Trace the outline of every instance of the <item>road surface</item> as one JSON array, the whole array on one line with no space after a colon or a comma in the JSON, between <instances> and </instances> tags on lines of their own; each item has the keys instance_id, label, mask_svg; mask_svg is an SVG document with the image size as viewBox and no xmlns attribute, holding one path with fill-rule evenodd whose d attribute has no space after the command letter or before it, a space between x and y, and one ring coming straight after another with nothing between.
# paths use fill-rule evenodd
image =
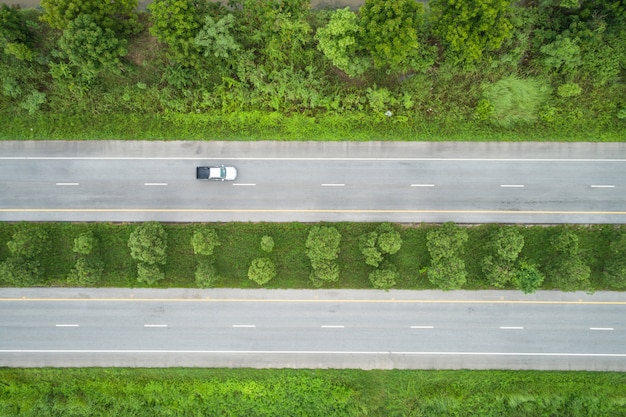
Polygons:
<instances>
[{"instance_id":1,"label":"road surface","mask_svg":"<svg viewBox=\"0 0 626 417\"><path fill-rule=\"evenodd\" d=\"M0 142L0 220L69 221L346 221L440 222L477 223L626 223L626 144L476 143L408 143L386 142L351 143L269 142L32 142ZM236 165L240 174L236 181L220 183L198 181L195 177L196 165L223 164Z\"/></svg>"},{"instance_id":2,"label":"road surface","mask_svg":"<svg viewBox=\"0 0 626 417\"><path fill-rule=\"evenodd\" d=\"M59 366L202 367L414 369L540 369L626 371L626 298L621 293L577 293L543 292L528 296L512 291L489 291L473 292L342 290L232 290L0 289L0 366L21 367Z\"/></svg>"}]
</instances>

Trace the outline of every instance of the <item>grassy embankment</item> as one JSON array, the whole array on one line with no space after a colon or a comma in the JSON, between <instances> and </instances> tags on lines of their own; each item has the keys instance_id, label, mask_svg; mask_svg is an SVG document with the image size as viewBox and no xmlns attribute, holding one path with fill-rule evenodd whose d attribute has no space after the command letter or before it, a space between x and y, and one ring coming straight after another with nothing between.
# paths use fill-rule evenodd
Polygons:
<instances>
[{"instance_id":1,"label":"grassy embankment","mask_svg":"<svg viewBox=\"0 0 626 417\"><path fill-rule=\"evenodd\" d=\"M1 369L0 374L0 416L44 417L51 416L248 416L420 416L435 417L439 416L524 417L545 416L616 417L626 415L626 373L511 371L412 371L294 370L164 369L160 370L96 369Z\"/></svg>"}]
</instances>

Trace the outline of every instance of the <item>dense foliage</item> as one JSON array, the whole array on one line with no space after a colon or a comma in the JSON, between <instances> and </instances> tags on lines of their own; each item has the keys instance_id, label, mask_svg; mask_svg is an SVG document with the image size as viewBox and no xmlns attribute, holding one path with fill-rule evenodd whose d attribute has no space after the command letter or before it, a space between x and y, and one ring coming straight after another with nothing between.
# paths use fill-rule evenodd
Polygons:
<instances>
[{"instance_id":1,"label":"dense foliage","mask_svg":"<svg viewBox=\"0 0 626 417\"><path fill-rule=\"evenodd\" d=\"M0 96L0 138L170 138L285 139L522 140L623 140L626 129L626 80L626 7L622 1L587 0L583 1L432 0L429 5L409 0L396 1L368 0L357 10L310 9L307 0L231 0L226 4L200 0L154 0L147 11L135 11L136 0L112 1L43 0L43 11L3 7L0 13L0 71L3 75Z\"/></svg>"},{"instance_id":2,"label":"dense foliage","mask_svg":"<svg viewBox=\"0 0 626 417\"><path fill-rule=\"evenodd\" d=\"M314 288L320 285L327 288L470 289L505 288L531 293L539 289L584 290L618 290L626 287L626 270L624 262L626 228L622 226L507 226L489 225L462 227L450 223L443 225L401 225L366 223L337 223L318 225L283 223L148 224L150 232L145 232L145 225L92 223L0 223L0 286L65 285L87 285L115 287L225 287ZM127 243L132 240L134 258Z\"/></svg>"},{"instance_id":3,"label":"dense foliage","mask_svg":"<svg viewBox=\"0 0 626 417\"><path fill-rule=\"evenodd\" d=\"M0 416L133 416L229 416L407 416L422 417L454 416L509 417L573 416L596 417L621 416L626 398L623 387L626 383L626 373L523 371L400 371L319 370L184 369L0 369Z\"/></svg>"}]
</instances>

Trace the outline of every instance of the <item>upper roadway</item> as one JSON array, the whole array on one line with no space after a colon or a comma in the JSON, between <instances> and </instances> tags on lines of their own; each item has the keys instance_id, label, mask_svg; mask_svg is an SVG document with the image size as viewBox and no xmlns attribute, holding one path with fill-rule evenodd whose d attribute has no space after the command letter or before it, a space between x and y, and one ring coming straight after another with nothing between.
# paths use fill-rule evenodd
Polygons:
<instances>
[{"instance_id":1,"label":"upper roadway","mask_svg":"<svg viewBox=\"0 0 626 417\"><path fill-rule=\"evenodd\" d=\"M0 221L215 221L359 221L495 223L626 223L626 143L538 143L286 142L28 141L0 142ZM203 182L195 179L195 166L212 164L235 165L240 174L235 182Z\"/></svg>"}]
</instances>

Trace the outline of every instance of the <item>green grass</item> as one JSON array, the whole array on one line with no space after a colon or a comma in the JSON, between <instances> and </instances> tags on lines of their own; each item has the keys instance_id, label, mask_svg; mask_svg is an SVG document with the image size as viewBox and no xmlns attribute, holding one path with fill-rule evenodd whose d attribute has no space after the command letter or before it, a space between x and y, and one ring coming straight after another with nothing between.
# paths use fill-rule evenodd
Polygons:
<instances>
[{"instance_id":1,"label":"green grass","mask_svg":"<svg viewBox=\"0 0 626 417\"><path fill-rule=\"evenodd\" d=\"M258 288L257 284L247 278L247 271L253 259L268 255L277 267L277 276L265 286L271 288L314 288L309 278L310 262L305 253L305 243L311 225L302 223L232 223L208 224L216 229L221 245L216 248L213 257L220 278L215 286L234 288ZM98 241L93 253L105 263L104 278L96 285L104 287L142 287L147 285L137 281L136 262L131 258L127 244L130 235L135 225L104 223L42 223L49 237L41 262L45 270L44 285L67 286L67 278L77 258L72 249L74 240L81 233L91 230ZM544 268L551 262L550 238L566 227L572 227L579 239L580 255L591 270L591 287L596 290L614 289L605 282L603 272L609 244L625 231L623 226L598 225L594 226L518 226L526 242L519 257ZM400 251L388 259L397 266L400 276L395 289L433 289L424 272L431 262L426 243L428 230L439 226L427 224L397 225L403 241ZM154 286L187 288L196 286L194 276L197 263L190 241L197 224L164 224L167 235L167 262L163 267L165 279ZM373 268L366 265L358 246L360 236L375 229L379 223L342 223L328 223L337 228L342 236L339 255L340 281L329 286L333 288L372 288L368 277ZM469 239L461 256L466 265L467 281L463 288L477 290L491 288L482 271L482 260L489 254L487 244L491 234L498 225L490 224L468 227ZM0 263L10 256L6 244L22 223L0 223ZM272 236L275 242L274 249L269 255L261 251L260 242L264 235ZM548 275L542 289L556 288Z\"/></svg>"},{"instance_id":2,"label":"green grass","mask_svg":"<svg viewBox=\"0 0 626 417\"><path fill-rule=\"evenodd\" d=\"M547 416L616 417L626 415L626 373L519 371L402 371L316 370L190 369L118 369L0 369L0 416L176 416L369 416L373 417L414 416L436 417L441 416L522 417Z\"/></svg>"},{"instance_id":3,"label":"green grass","mask_svg":"<svg viewBox=\"0 0 626 417\"><path fill-rule=\"evenodd\" d=\"M36 115L21 114L17 118L14 113L0 111L0 140L103 140L107 139L130 140L215 140L238 141L269 140L299 141L303 140L326 141L477 141L497 141L622 142L626 136L626 129L620 124L611 124L601 127L580 120L574 121L570 120L550 126L539 123L518 128L506 129L470 121L413 118L403 121L397 118L378 117L365 113L331 114L319 114L314 117L296 114L288 115L264 112L238 112L226 115L220 113L184 114L119 114L115 113L101 114L79 113L70 115L66 114L43 113Z\"/></svg>"}]
</instances>

